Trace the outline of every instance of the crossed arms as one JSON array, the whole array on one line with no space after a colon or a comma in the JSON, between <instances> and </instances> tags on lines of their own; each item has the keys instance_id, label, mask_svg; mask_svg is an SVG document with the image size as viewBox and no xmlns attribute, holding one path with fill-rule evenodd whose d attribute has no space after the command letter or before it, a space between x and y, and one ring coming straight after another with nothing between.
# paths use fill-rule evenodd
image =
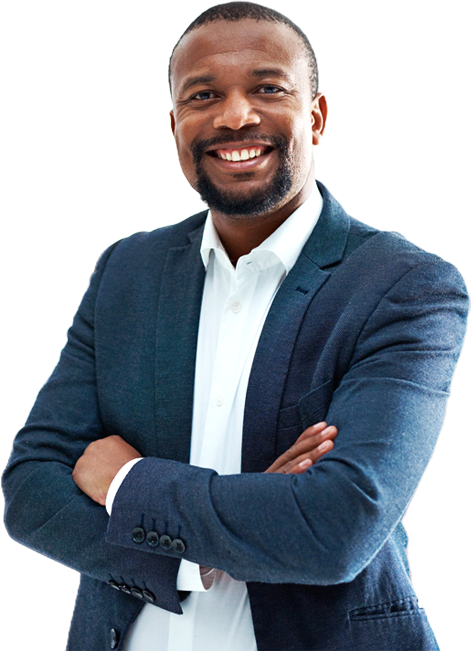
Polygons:
<instances>
[{"instance_id":1,"label":"crossed arms","mask_svg":"<svg viewBox=\"0 0 471 652\"><path fill-rule=\"evenodd\" d=\"M443 263L419 265L401 277L367 319L357 339L348 371L335 388L325 421L337 425L339 434L333 448L301 473L244 473L233 476L219 476L213 471L154 457L146 457L130 471L115 499L110 520L102 504L107 480L91 500L75 483L72 474L79 461L99 446L107 446L98 397L94 345L94 320L96 296L106 259L102 260L77 315L59 365L43 389L24 429L19 434L3 481L7 499L6 522L11 535L28 546L86 574L106 582L111 576L132 577L155 592L159 606L179 612L178 597L172 597L180 557L173 551L141 548L129 535L142 518L158 530L173 529L188 544L184 557L201 565L223 569L236 579L280 583L332 584L351 580L366 566L392 532L406 508L430 456L441 425L452 371L462 342L467 301L463 286L452 267ZM280 470L289 461L277 460L280 467L266 471ZM308 453L297 449L297 458Z\"/></svg>"},{"instance_id":2,"label":"crossed arms","mask_svg":"<svg viewBox=\"0 0 471 652\"><path fill-rule=\"evenodd\" d=\"M128 462L134 459L142 457L136 449L125 442L120 436L112 435L88 444L84 453L77 462L72 473L72 477L76 485L93 500L99 504L105 506L107 494L112 481L120 469ZM323 421L306 429L298 439L295 444L284 453L267 469L265 473L302 473L325 454L334 448L333 442L338 433L337 429L333 426L329 426Z\"/></svg>"}]
</instances>

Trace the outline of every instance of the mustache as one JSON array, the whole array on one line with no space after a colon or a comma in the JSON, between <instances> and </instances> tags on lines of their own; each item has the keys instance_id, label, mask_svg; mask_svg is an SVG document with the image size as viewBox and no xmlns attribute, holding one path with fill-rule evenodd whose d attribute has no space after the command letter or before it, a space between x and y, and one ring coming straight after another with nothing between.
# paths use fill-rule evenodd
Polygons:
<instances>
[{"instance_id":1,"label":"mustache","mask_svg":"<svg viewBox=\"0 0 471 652\"><path fill-rule=\"evenodd\" d=\"M236 140L238 145L245 142L259 142L282 150L282 153L286 152L288 147L286 138L279 135L269 135L261 133L251 133L240 134L236 136L230 133L222 134L211 138L194 141L191 147L192 154L195 164L199 163L207 149L219 146L234 143Z\"/></svg>"}]
</instances>

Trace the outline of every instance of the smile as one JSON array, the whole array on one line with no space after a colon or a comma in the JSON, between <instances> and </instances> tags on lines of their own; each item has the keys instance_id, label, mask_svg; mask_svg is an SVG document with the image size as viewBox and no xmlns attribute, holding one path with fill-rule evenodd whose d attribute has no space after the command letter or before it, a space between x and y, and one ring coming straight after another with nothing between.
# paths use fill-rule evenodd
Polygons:
<instances>
[{"instance_id":1,"label":"smile","mask_svg":"<svg viewBox=\"0 0 471 652\"><path fill-rule=\"evenodd\" d=\"M229 163L229 166L239 168L244 167L251 167L256 164L261 163L274 148L267 145L256 144L252 145L245 145L237 147L218 148L205 152L210 156L219 160Z\"/></svg>"}]
</instances>

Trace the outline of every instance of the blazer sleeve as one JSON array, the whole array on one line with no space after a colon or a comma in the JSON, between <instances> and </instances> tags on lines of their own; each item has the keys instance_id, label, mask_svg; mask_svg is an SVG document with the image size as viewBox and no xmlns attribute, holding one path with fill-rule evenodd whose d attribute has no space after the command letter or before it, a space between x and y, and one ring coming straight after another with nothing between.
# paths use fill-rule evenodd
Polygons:
<instances>
[{"instance_id":1,"label":"blazer sleeve","mask_svg":"<svg viewBox=\"0 0 471 652\"><path fill-rule=\"evenodd\" d=\"M326 420L339 428L334 450L301 475L267 474L256 473L220 476L211 470L151 457L144 459L129 472L115 498L107 536L109 543L136 550L144 550L149 557L164 556L179 557L224 570L237 580L327 585L350 581L368 565L390 535L405 512L430 457L442 424L451 380L464 335L468 301L464 283L454 267L431 256L405 273L385 294L367 318L358 336L349 367L333 395ZM184 552L133 542L132 530L138 525L183 541Z\"/></svg>"},{"instance_id":2,"label":"blazer sleeve","mask_svg":"<svg viewBox=\"0 0 471 652\"><path fill-rule=\"evenodd\" d=\"M75 464L89 443L111 433L104 432L96 387L94 332L95 304L102 276L117 243L102 254L68 334L68 339L54 372L39 394L25 426L17 435L9 462L2 479L5 498L5 524L11 537L23 544L86 575L113 584L139 585L154 594L156 604L176 613L182 613L176 588L176 578L179 564L178 560L155 556L151 558L138 549L131 555L128 550L108 543L105 538L109 518L105 508L92 501L73 483L72 472Z\"/></svg>"}]
</instances>

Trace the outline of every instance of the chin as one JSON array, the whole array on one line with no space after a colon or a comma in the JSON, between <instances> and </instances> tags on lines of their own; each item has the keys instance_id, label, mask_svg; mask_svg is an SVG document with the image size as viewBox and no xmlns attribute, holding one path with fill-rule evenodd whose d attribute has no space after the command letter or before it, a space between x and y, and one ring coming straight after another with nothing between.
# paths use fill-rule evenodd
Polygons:
<instances>
[{"instance_id":1,"label":"chin","mask_svg":"<svg viewBox=\"0 0 471 652\"><path fill-rule=\"evenodd\" d=\"M242 195L217 188L204 172L199 173L196 188L202 199L211 209L227 215L242 217L257 217L274 211L289 194L292 187L292 176L287 166L281 166L270 183L265 189L249 191Z\"/></svg>"}]
</instances>

